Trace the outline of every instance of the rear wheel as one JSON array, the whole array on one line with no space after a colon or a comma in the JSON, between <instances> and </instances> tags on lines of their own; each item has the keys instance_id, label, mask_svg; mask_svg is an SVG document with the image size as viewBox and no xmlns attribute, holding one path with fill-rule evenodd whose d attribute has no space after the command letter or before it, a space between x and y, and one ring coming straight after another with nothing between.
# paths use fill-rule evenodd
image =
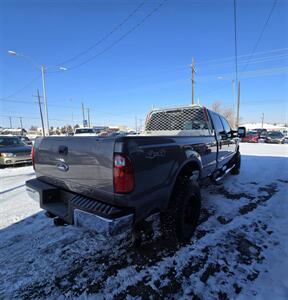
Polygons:
<instances>
[{"instance_id":1,"label":"rear wheel","mask_svg":"<svg viewBox=\"0 0 288 300\"><path fill-rule=\"evenodd\" d=\"M162 230L165 236L170 239L174 239L181 243L187 243L192 237L197 226L200 214L201 202L201 196L200 189L198 184L187 179L183 180L180 180L177 185L173 194L169 207L167 211L161 214L161 222Z\"/></svg>"},{"instance_id":2,"label":"rear wheel","mask_svg":"<svg viewBox=\"0 0 288 300\"><path fill-rule=\"evenodd\" d=\"M233 164L235 165L231 171L231 174L234 175L238 175L240 173L241 163L241 155L239 151L240 150L238 150L233 159Z\"/></svg>"}]
</instances>

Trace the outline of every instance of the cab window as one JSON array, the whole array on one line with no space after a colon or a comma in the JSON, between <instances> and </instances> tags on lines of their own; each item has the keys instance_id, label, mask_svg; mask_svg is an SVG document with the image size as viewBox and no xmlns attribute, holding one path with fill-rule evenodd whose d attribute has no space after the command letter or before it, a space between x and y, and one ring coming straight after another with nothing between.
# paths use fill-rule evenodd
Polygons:
<instances>
[{"instance_id":1,"label":"cab window","mask_svg":"<svg viewBox=\"0 0 288 300\"><path fill-rule=\"evenodd\" d=\"M210 114L212 118L213 122L214 128L217 134L219 134L220 131L221 133L224 129L221 121L219 116L215 113L210 111Z\"/></svg>"},{"instance_id":2,"label":"cab window","mask_svg":"<svg viewBox=\"0 0 288 300\"><path fill-rule=\"evenodd\" d=\"M231 134L231 128L227 120L223 117L221 117L221 120L225 131L228 135L230 138Z\"/></svg>"}]
</instances>

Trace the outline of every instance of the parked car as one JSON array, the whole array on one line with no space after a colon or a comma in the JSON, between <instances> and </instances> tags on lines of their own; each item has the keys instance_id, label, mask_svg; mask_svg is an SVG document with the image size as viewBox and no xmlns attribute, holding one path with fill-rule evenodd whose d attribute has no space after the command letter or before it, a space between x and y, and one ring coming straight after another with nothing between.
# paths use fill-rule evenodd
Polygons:
<instances>
[{"instance_id":1,"label":"parked car","mask_svg":"<svg viewBox=\"0 0 288 300\"><path fill-rule=\"evenodd\" d=\"M26 181L27 192L31 197L40 203L40 207L47 211L49 216L54 216L54 223L58 225L64 222L90 228L102 234L112 236L127 229L132 228L134 243L139 244L144 233L151 237L151 226L147 226L146 218L156 213L160 213L162 228L165 234L179 242L189 241L198 223L201 205L201 196L199 184L203 179L210 178L217 181L230 172L234 175L239 174L241 159L239 145L240 137L245 136L245 128L239 128L238 132L232 130L227 120L217 113L203 107L196 105L191 106L152 111L148 114L145 131L142 135L107 137L43 137L36 140L33 153L33 162L37 178Z\"/></svg>"},{"instance_id":2,"label":"parked car","mask_svg":"<svg viewBox=\"0 0 288 300\"><path fill-rule=\"evenodd\" d=\"M251 130L247 132L245 137L243 139L242 137L242 142L250 142L252 143L265 142L267 135L267 129L260 128L256 128L256 129Z\"/></svg>"},{"instance_id":3,"label":"parked car","mask_svg":"<svg viewBox=\"0 0 288 300\"><path fill-rule=\"evenodd\" d=\"M242 137L241 141L243 142L258 143L259 137L259 133L256 131L248 131L245 136L246 137Z\"/></svg>"},{"instance_id":4,"label":"parked car","mask_svg":"<svg viewBox=\"0 0 288 300\"><path fill-rule=\"evenodd\" d=\"M97 134L93 128L76 128L74 134L74 136L97 136Z\"/></svg>"},{"instance_id":5,"label":"parked car","mask_svg":"<svg viewBox=\"0 0 288 300\"><path fill-rule=\"evenodd\" d=\"M266 143L270 143L283 144L285 140L285 138L283 134L279 131L271 131L267 133Z\"/></svg>"},{"instance_id":6,"label":"parked car","mask_svg":"<svg viewBox=\"0 0 288 300\"><path fill-rule=\"evenodd\" d=\"M253 129L253 131L257 131L259 135L259 138L261 136L265 136L267 133L268 132L267 129L261 128L255 128L257 129Z\"/></svg>"},{"instance_id":7,"label":"parked car","mask_svg":"<svg viewBox=\"0 0 288 300\"><path fill-rule=\"evenodd\" d=\"M32 146L33 144L31 140L26 136L19 136L17 137L21 139L21 141L22 141L26 144Z\"/></svg>"},{"instance_id":8,"label":"parked car","mask_svg":"<svg viewBox=\"0 0 288 300\"><path fill-rule=\"evenodd\" d=\"M15 136L8 136L2 135L4 136L0 136L0 165L3 166L13 165L23 163L30 163L32 162L31 151L32 147L24 143L19 137Z\"/></svg>"},{"instance_id":9,"label":"parked car","mask_svg":"<svg viewBox=\"0 0 288 300\"><path fill-rule=\"evenodd\" d=\"M107 137L115 137L126 136L127 134L127 132L122 131L118 131L116 132L112 132L107 135Z\"/></svg>"}]
</instances>

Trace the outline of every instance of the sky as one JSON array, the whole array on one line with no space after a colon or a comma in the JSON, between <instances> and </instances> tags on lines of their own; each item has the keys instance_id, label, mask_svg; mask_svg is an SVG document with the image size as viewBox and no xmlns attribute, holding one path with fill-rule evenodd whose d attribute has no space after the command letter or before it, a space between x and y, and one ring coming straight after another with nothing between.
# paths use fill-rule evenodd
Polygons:
<instances>
[{"instance_id":1,"label":"sky","mask_svg":"<svg viewBox=\"0 0 288 300\"><path fill-rule=\"evenodd\" d=\"M233 0L101 0L0 0L0 127L10 127L9 116L11 117L13 128L21 125L18 117L22 117L24 127L28 128L32 125L40 126L39 108L36 101L37 88L43 96L40 65L45 65L48 110L50 126L61 126L65 124L80 124L82 120L81 102L84 103L87 118L86 108L90 108L90 116L92 125L127 125L134 128L136 117L138 126L145 123L145 114L153 107L167 107L191 104L191 60L195 58L195 101L210 107L214 101L220 101L223 107L236 107L234 83L235 79L234 17ZM266 122L287 123L288 83L287 79L288 65L288 0L236 0L238 76L241 86L240 101L240 114L242 122L259 122L263 112ZM24 56L8 56L8 50L13 50ZM275 6L268 21L268 16L274 4ZM68 70L60 70L61 65Z\"/></svg>"}]
</instances>

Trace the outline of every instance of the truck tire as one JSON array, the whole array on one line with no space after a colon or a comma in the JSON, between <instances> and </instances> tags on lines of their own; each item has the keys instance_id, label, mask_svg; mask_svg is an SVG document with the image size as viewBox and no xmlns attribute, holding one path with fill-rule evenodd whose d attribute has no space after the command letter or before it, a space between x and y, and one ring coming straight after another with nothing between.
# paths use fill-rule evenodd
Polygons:
<instances>
[{"instance_id":1,"label":"truck tire","mask_svg":"<svg viewBox=\"0 0 288 300\"><path fill-rule=\"evenodd\" d=\"M163 233L168 239L172 239L180 243L187 243L192 237L197 226L200 214L201 202L201 195L199 185L195 182L194 183L187 179L179 181L174 191L167 211L161 214L161 225Z\"/></svg>"},{"instance_id":2,"label":"truck tire","mask_svg":"<svg viewBox=\"0 0 288 300\"><path fill-rule=\"evenodd\" d=\"M235 155L233 159L233 164L235 164L234 168L231 170L231 174L234 175L238 175L240 173L241 161L241 155L239 151L240 150L238 150Z\"/></svg>"}]
</instances>

